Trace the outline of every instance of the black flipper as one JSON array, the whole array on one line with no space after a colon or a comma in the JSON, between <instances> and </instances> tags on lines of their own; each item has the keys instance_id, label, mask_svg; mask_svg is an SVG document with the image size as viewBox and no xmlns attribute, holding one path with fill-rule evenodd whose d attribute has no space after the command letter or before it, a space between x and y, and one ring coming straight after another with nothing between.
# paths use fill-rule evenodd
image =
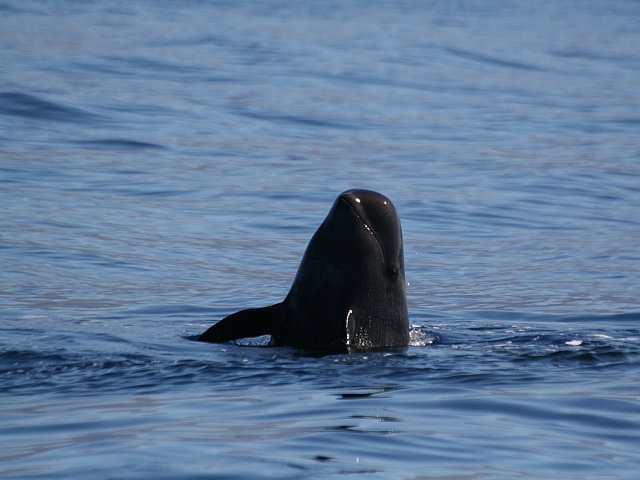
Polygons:
<instances>
[{"instance_id":1,"label":"black flipper","mask_svg":"<svg viewBox=\"0 0 640 480\"><path fill-rule=\"evenodd\" d=\"M198 337L198 341L214 343L222 343L240 338L255 337L270 334L276 329L281 321L281 303L269 306L260 308L255 308L243 310L230 315L212 326Z\"/></svg>"}]
</instances>

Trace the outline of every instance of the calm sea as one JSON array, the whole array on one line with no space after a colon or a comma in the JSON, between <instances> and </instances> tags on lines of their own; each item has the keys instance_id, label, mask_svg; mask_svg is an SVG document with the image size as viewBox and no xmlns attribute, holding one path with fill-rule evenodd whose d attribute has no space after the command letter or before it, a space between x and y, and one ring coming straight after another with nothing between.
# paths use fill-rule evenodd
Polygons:
<instances>
[{"instance_id":1,"label":"calm sea","mask_svg":"<svg viewBox=\"0 0 640 480\"><path fill-rule=\"evenodd\" d=\"M439 479L636 478L640 467L640 5L638 1L183 1L0 1L0 476L4 479L181 479L300 478ZM353 187L376 189L393 199L403 222L410 316L416 336L404 351L314 356L253 341L219 345L197 343L191 339L219 319L239 309L276 303L286 295L306 244L340 192Z\"/></svg>"}]
</instances>

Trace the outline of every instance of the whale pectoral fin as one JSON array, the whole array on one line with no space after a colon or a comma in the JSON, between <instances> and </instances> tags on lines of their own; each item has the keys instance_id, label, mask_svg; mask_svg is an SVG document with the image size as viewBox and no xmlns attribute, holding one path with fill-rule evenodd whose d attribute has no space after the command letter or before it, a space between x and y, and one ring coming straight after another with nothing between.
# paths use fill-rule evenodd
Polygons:
<instances>
[{"instance_id":1,"label":"whale pectoral fin","mask_svg":"<svg viewBox=\"0 0 640 480\"><path fill-rule=\"evenodd\" d=\"M212 326L198 337L198 341L214 343L222 343L237 339L249 337L254 337L271 334L277 327L281 320L281 303L266 307L246 309L232 314Z\"/></svg>"}]
</instances>

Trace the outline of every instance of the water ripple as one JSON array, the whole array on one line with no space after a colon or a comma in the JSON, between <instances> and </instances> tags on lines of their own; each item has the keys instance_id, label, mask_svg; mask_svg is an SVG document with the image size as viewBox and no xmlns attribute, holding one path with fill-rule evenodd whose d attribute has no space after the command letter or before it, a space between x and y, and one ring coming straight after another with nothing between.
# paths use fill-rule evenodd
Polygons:
<instances>
[{"instance_id":1,"label":"water ripple","mask_svg":"<svg viewBox=\"0 0 640 480\"><path fill-rule=\"evenodd\" d=\"M640 279L638 104L639 2L564 1L516 2L280 2L186 2L178 9L168 1L98 2L4 0L0 6L0 302L0 476L10 478L341 478L347 475L374 478L635 478L640 468L638 283ZM394 200L403 223L412 341L406 349L345 354L268 347L268 337L217 346L192 340L209 325L239 308L276 303L287 294L306 245L339 192L355 186L380 190Z\"/></svg>"},{"instance_id":2,"label":"water ripple","mask_svg":"<svg viewBox=\"0 0 640 480\"><path fill-rule=\"evenodd\" d=\"M37 96L23 93L13 92L0 92L0 113L3 114L44 121L55 121L75 123L91 122L95 122L101 119L101 117L82 109L75 107L69 107L62 104L43 99Z\"/></svg>"}]
</instances>

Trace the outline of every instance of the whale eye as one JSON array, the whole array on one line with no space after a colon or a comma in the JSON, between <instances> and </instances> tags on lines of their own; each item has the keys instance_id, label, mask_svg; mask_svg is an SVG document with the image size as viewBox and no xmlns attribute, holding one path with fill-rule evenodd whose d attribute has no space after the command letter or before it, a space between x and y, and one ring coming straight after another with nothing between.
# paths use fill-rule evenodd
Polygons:
<instances>
[{"instance_id":1,"label":"whale eye","mask_svg":"<svg viewBox=\"0 0 640 480\"><path fill-rule=\"evenodd\" d=\"M389 274L393 279L397 278L398 274L398 267L396 264L392 264L389 268Z\"/></svg>"}]
</instances>

